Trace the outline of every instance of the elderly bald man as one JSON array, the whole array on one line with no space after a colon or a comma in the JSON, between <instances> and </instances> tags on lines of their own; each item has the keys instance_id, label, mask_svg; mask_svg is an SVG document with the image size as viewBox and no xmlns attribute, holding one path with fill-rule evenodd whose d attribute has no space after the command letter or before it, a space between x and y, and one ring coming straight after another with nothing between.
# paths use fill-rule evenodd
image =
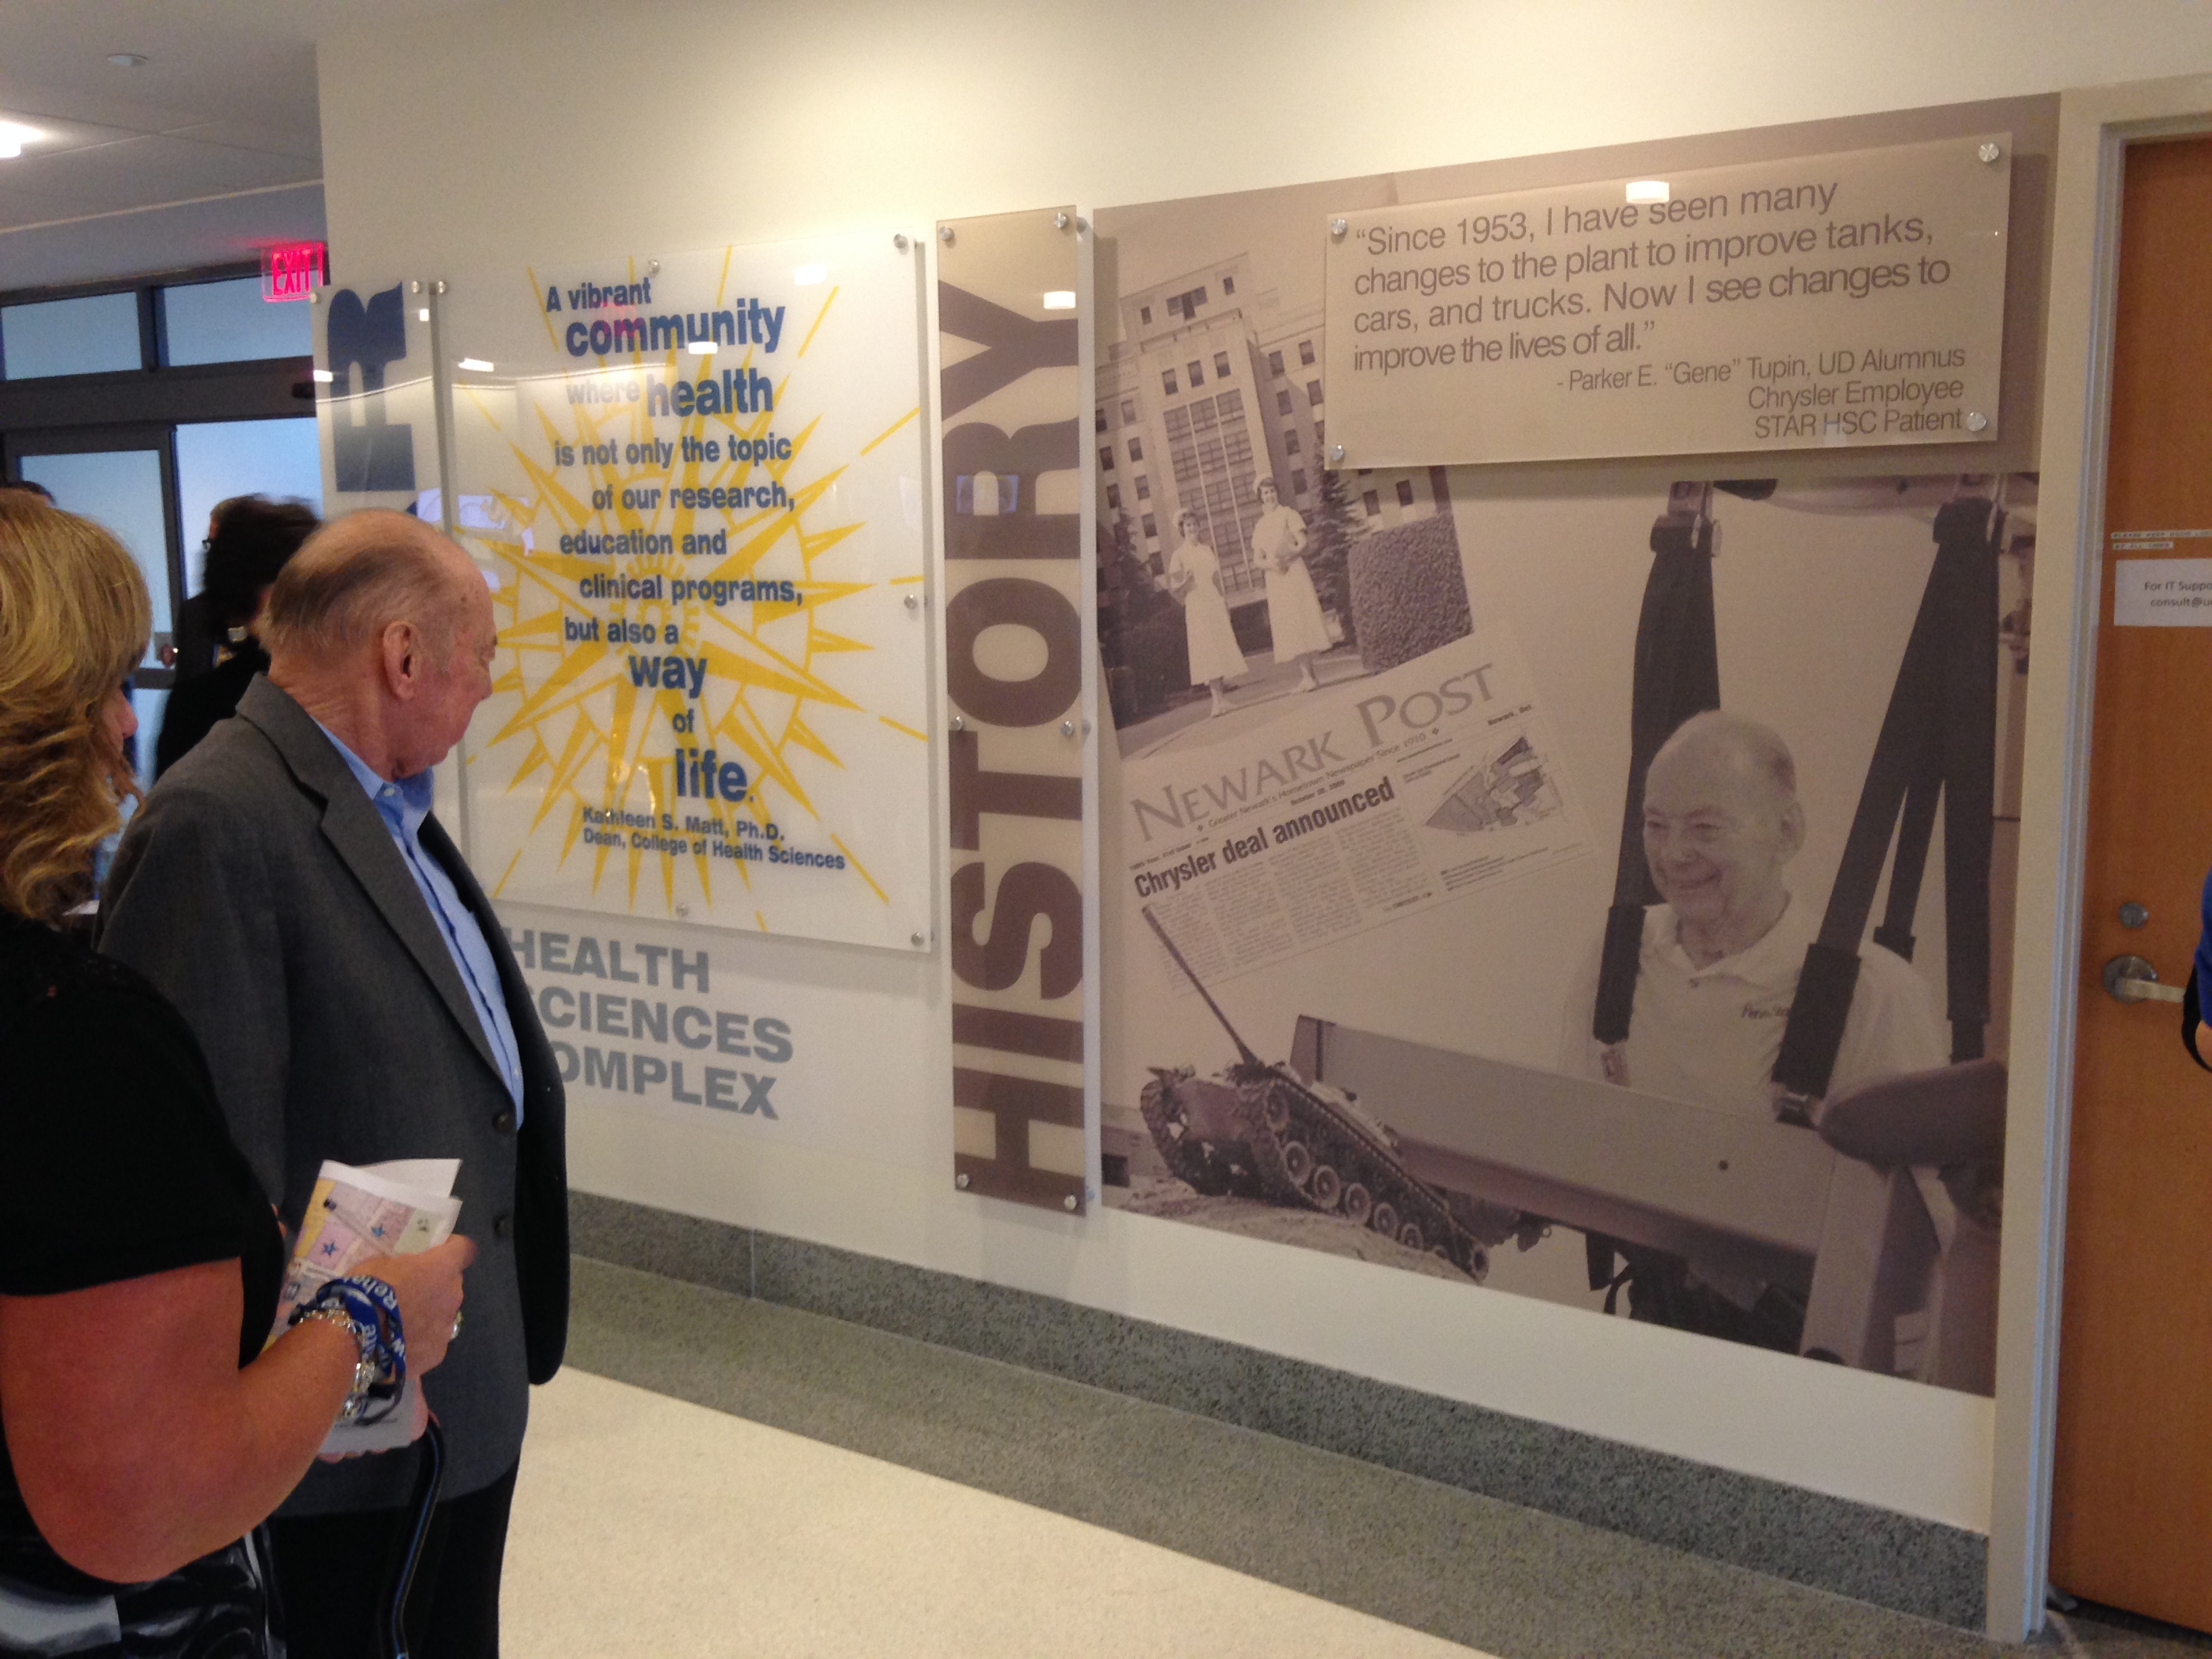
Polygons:
<instances>
[{"instance_id":1,"label":"elderly bald man","mask_svg":"<svg viewBox=\"0 0 2212 1659\"><path fill-rule=\"evenodd\" d=\"M459 545L405 514L362 511L332 521L307 541L270 590L262 631L271 660L237 709L158 782L122 840L104 898L100 947L150 977L195 1028L233 1131L289 1224L296 1227L325 1158L358 1165L400 1157L459 1158L460 1231L477 1243L465 1329L424 1389L449 1438L446 1486L410 1607L417 1659L496 1655L498 1590L507 1516L532 1384L553 1376L565 1347L568 1279L562 1085L523 981L485 895L432 811L432 776L488 692L495 624L486 583ZM415 1456L393 1453L317 1468L272 1522L276 1568L295 1659L368 1659Z\"/></svg>"},{"instance_id":2,"label":"elderly bald man","mask_svg":"<svg viewBox=\"0 0 2212 1659\"><path fill-rule=\"evenodd\" d=\"M1790 893L1784 874L1804 842L1806 826L1791 751L1771 728L1735 714L1717 710L1691 717L1662 746L1647 770L1643 831L1647 865L1663 902L1646 909L1629 1036L1622 1044L1602 1046L1590 1035L1602 942L1594 946L1569 994L1559 1069L1764 1121L1774 1118L1777 1090L1771 1079L1808 946L1818 935L1821 917ZM1948 1063L1948 1048L1928 988L1903 957L1871 943L1862 950L1862 966L1832 1078L1831 1092ZM1630 1261L1631 1311L1638 1316L1771 1346L1794 1349L1803 1310L1780 1304L1771 1286L1703 1286L1676 1260L1621 1247Z\"/></svg>"}]
</instances>

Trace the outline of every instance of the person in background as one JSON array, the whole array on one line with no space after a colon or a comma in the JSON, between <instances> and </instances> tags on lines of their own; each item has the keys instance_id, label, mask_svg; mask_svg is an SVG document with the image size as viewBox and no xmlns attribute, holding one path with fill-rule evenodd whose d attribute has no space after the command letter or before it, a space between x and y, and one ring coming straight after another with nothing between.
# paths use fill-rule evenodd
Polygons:
<instances>
[{"instance_id":1,"label":"person in background","mask_svg":"<svg viewBox=\"0 0 2212 1659\"><path fill-rule=\"evenodd\" d=\"M0 479L0 492L15 491L28 494L51 505L55 501L50 489L41 483L30 479L18 478L15 479Z\"/></svg>"},{"instance_id":2,"label":"person in background","mask_svg":"<svg viewBox=\"0 0 2212 1659\"><path fill-rule=\"evenodd\" d=\"M207 623L227 641L229 654L207 671L187 679L180 665L178 684L167 700L154 758L156 780L235 708L254 677L266 670L270 660L253 629L254 619L283 567L320 525L313 511L299 501L276 502L258 495L235 498L219 507L211 523L202 592L190 604L204 607Z\"/></svg>"},{"instance_id":3,"label":"person in background","mask_svg":"<svg viewBox=\"0 0 2212 1659\"><path fill-rule=\"evenodd\" d=\"M1218 717L1228 711L1226 695L1230 681L1243 673L1246 661L1234 634L1216 553L1199 535L1196 513L1185 508L1176 519L1178 544L1165 560L1165 577L1169 592L1184 606L1190 684L1207 685L1212 697L1211 716Z\"/></svg>"},{"instance_id":4,"label":"person in background","mask_svg":"<svg viewBox=\"0 0 2212 1659\"><path fill-rule=\"evenodd\" d=\"M175 634L161 653L162 665L174 670L176 686L182 686L214 668L230 624L218 618L219 605L209 591L210 577L204 567L201 590L183 600L177 609ZM227 515L237 504L257 497L234 496L218 502L210 511L206 533L201 544L204 560L210 556Z\"/></svg>"},{"instance_id":5,"label":"person in background","mask_svg":"<svg viewBox=\"0 0 2212 1659\"><path fill-rule=\"evenodd\" d=\"M459 1158L459 1229L478 1242L465 1337L424 1390L447 1436L446 1497L434 1511L409 1610L421 1659L496 1659L501 1565L532 1383L550 1380L565 1351L569 1269L562 1082L498 918L431 807L433 766L446 757L489 689L496 631L489 590L461 548L404 513L368 510L333 520L313 536L277 576L259 624L271 660L237 708L157 784L125 834L104 897L100 946L162 987L201 1038L237 1140L289 1221L301 1215L323 1159ZM275 1565L295 1659L370 1659L386 1547L410 1494L399 1460L366 1459L315 1469L271 1523Z\"/></svg>"},{"instance_id":6,"label":"person in background","mask_svg":"<svg viewBox=\"0 0 2212 1659\"><path fill-rule=\"evenodd\" d=\"M121 750L135 717L119 687L149 635L149 600L136 564L107 532L17 491L0 492L0 1654L267 1655L270 1649L264 1543L249 1535L308 1469L333 1422L358 1405L404 1340L405 1368L419 1375L439 1364L461 1304L465 1240L386 1263L374 1283L398 1311L388 1319L368 1279L337 1280L378 1310L364 1320L337 1293L270 1344L286 1246L266 1196L228 1134L198 1042L179 1013L138 975L70 941L56 923L89 891L91 857L137 788Z\"/></svg>"}]
</instances>

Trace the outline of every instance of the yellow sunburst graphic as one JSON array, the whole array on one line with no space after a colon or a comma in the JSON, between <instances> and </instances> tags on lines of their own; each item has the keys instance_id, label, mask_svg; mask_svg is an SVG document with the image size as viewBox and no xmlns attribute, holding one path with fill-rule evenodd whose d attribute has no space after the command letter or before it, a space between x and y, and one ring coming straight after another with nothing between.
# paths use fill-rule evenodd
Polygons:
<instances>
[{"instance_id":1,"label":"yellow sunburst graphic","mask_svg":"<svg viewBox=\"0 0 2212 1659\"><path fill-rule=\"evenodd\" d=\"M854 468L901 434L918 450L920 402L834 437L820 398L805 395L810 356L835 346L842 289L827 282L784 295L779 337L696 355L683 345L591 357L550 374L456 384L456 426L475 428L479 477L497 476L502 485L459 500L462 534L495 572L500 640L493 699L472 739L471 787L477 801L499 804L514 842L493 890L505 894L528 862L569 887L581 878L597 907L684 916L703 900L707 920L838 938L854 930L769 917L769 909L804 909L803 892L864 888L886 932L899 875L863 863L850 800L825 804L822 788L843 784L854 763L856 720L927 763L921 684L887 680L875 658L885 619L907 614L890 592L918 592L922 574L918 534L865 536L884 492L853 489ZM531 268L527 295L556 364L570 318L544 310L564 279ZM695 283L689 315L729 314L731 257L711 283ZM805 879L777 908L761 892L797 874ZM702 386L688 413L675 413L667 392ZM634 261L624 283L648 292Z\"/></svg>"}]
</instances>

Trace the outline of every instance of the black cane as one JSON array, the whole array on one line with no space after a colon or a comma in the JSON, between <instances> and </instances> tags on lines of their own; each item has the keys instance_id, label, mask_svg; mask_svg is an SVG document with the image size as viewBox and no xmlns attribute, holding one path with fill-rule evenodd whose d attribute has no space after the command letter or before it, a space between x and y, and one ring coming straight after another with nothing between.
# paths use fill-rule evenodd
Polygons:
<instances>
[{"instance_id":1,"label":"black cane","mask_svg":"<svg viewBox=\"0 0 2212 1659\"><path fill-rule=\"evenodd\" d=\"M386 1614L383 1648L386 1659L410 1659L404 1615L441 1485L445 1451L441 1428L434 1415L428 1419L421 1443L422 1452L391 1581L392 1589Z\"/></svg>"}]
</instances>

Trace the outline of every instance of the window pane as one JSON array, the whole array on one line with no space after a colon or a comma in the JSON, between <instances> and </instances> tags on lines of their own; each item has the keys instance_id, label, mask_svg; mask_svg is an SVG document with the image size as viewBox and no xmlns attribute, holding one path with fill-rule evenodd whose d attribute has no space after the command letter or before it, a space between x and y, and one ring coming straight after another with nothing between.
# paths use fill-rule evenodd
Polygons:
<instances>
[{"instance_id":1,"label":"window pane","mask_svg":"<svg viewBox=\"0 0 2212 1659\"><path fill-rule=\"evenodd\" d=\"M1401 478L1397 482L1396 488L1397 499L1401 507L1410 507L1413 504L1414 494L1413 485L1410 480Z\"/></svg>"},{"instance_id":2,"label":"window pane","mask_svg":"<svg viewBox=\"0 0 2212 1659\"><path fill-rule=\"evenodd\" d=\"M175 429L180 532L185 551L186 593L197 593L202 586L204 560L204 539L212 509L223 500L253 493L280 500L298 499L321 513L321 471L315 419L307 416L269 420L183 424Z\"/></svg>"},{"instance_id":3,"label":"window pane","mask_svg":"<svg viewBox=\"0 0 2212 1659\"><path fill-rule=\"evenodd\" d=\"M1231 376L1231 361L1228 352L1218 352L1214 354L1214 368L1217 378L1225 379Z\"/></svg>"},{"instance_id":4,"label":"window pane","mask_svg":"<svg viewBox=\"0 0 2212 1659\"><path fill-rule=\"evenodd\" d=\"M6 379L15 380L70 374L140 369L143 366L136 294L123 292L0 308L0 355L4 355Z\"/></svg>"},{"instance_id":5,"label":"window pane","mask_svg":"<svg viewBox=\"0 0 2212 1659\"><path fill-rule=\"evenodd\" d=\"M174 366L311 355L312 320L316 307L301 301L273 303L262 300L260 277L252 277L162 289L158 296L163 309L168 363Z\"/></svg>"},{"instance_id":6,"label":"window pane","mask_svg":"<svg viewBox=\"0 0 2212 1659\"><path fill-rule=\"evenodd\" d=\"M1127 441L1128 454L1132 462L1141 462L1144 457L1141 438L1133 437Z\"/></svg>"},{"instance_id":7,"label":"window pane","mask_svg":"<svg viewBox=\"0 0 2212 1659\"><path fill-rule=\"evenodd\" d=\"M1188 381L1191 386L1196 387L1204 384L1203 365L1200 361L1193 360L1186 365Z\"/></svg>"},{"instance_id":8,"label":"window pane","mask_svg":"<svg viewBox=\"0 0 2212 1659\"><path fill-rule=\"evenodd\" d=\"M25 455L21 461L21 476L46 486L60 507L92 520L110 530L133 556L146 580L152 603L153 626L157 635L171 634L174 626L168 567L160 454L152 448ZM161 665L151 645L143 665Z\"/></svg>"}]
</instances>

